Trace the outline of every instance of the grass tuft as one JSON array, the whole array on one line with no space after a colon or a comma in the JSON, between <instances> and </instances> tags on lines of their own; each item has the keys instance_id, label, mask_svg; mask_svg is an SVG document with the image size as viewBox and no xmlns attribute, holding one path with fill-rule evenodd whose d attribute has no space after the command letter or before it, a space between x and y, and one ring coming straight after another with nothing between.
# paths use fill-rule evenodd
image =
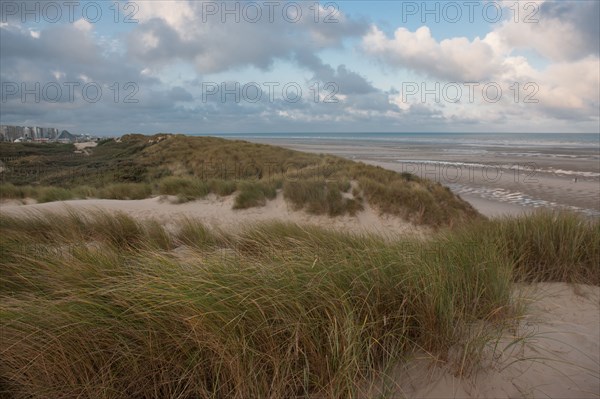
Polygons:
<instances>
[{"instance_id":1,"label":"grass tuft","mask_svg":"<svg viewBox=\"0 0 600 399\"><path fill-rule=\"evenodd\" d=\"M184 202L202 198L210 193L210 188L206 181L191 177L179 177L171 176L162 179L158 185L158 190L161 195L171 195L178 196L181 202Z\"/></svg>"},{"instance_id":2,"label":"grass tuft","mask_svg":"<svg viewBox=\"0 0 600 399\"><path fill-rule=\"evenodd\" d=\"M43 203L46 202L63 201L71 199L74 197L71 191L63 188L55 187L44 187L40 188L37 196L39 202Z\"/></svg>"},{"instance_id":3,"label":"grass tuft","mask_svg":"<svg viewBox=\"0 0 600 399\"><path fill-rule=\"evenodd\" d=\"M343 193L348 192L351 187L350 183L346 181L341 183L333 182L327 182L320 180L296 180L294 181L286 181L283 187L284 198L290 202L296 210L304 209L308 212L314 214L327 214L330 216L337 216L347 214L354 215L363 209L362 202L362 198L344 198Z\"/></svg>"},{"instance_id":4,"label":"grass tuft","mask_svg":"<svg viewBox=\"0 0 600 399\"><path fill-rule=\"evenodd\" d=\"M152 192L150 185L145 183L118 183L114 184L111 184L99 190L100 198L124 200L136 200L148 198Z\"/></svg>"},{"instance_id":5,"label":"grass tuft","mask_svg":"<svg viewBox=\"0 0 600 399\"><path fill-rule=\"evenodd\" d=\"M275 199L277 194L277 187L281 184L277 181L268 182L266 181L254 181L252 182L244 182L239 185L239 192L236 197L234 202L233 209L245 209L253 207L260 207L265 205L267 200Z\"/></svg>"},{"instance_id":6,"label":"grass tuft","mask_svg":"<svg viewBox=\"0 0 600 399\"><path fill-rule=\"evenodd\" d=\"M450 359L456 347L464 349L457 366L462 372L473 367L463 356L478 357L486 342L465 342L465 331L504 327L517 306L510 297L513 281L575 281L598 285L600 225L575 215L543 213L512 219L474 223L452 231L441 231L426 241L407 239L392 242L375 235L352 235L315 227L281 223L260 224L226 237L193 220L184 220L178 232L169 233L156 222L139 222L125 215L101 213L86 215L69 212L65 214L31 214L21 219L0 214L0 377L2 393L11 397L86 397L95 398L150 397L221 398L284 397L367 397L366 382L416 350L424 350L441 359ZM196 248L186 255L173 250L181 244ZM486 333L477 331L476 340L485 339Z\"/></svg>"}]
</instances>

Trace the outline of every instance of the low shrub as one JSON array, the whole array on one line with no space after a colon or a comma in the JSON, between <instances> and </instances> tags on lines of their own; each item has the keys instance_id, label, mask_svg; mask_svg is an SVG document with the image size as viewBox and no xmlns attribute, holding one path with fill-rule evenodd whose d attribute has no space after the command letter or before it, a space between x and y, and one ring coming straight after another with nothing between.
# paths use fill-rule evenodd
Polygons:
<instances>
[{"instance_id":1,"label":"low shrub","mask_svg":"<svg viewBox=\"0 0 600 399\"><path fill-rule=\"evenodd\" d=\"M131 200L135 200L148 198L152 192L151 185L144 183L117 183L115 184L111 184L99 190L100 198L110 199Z\"/></svg>"},{"instance_id":2,"label":"low shrub","mask_svg":"<svg viewBox=\"0 0 600 399\"><path fill-rule=\"evenodd\" d=\"M191 177L186 177L170 176L162 179L158 184L158 190L161 195L174 195L186 200L190 200L202 198L210 193L210 187L207 182L197 178Z\"/></svg>"},{"instance_id":3,"label":"low shrub","mask_svg":"<svg viewBox=\"0 0 600 399\"><path fill-rule=\"evenodd\" d=\"M63 201L71 199L75 197L74 193L67 189L62 188L58 187L39 187L37 191L36 199L42 203L46 202Z\"/></svg>"},{"instance_id":4,"label":"low shrub","mask_svg":"<svg viewBox=\"0 0 600 399\"><path fill-rule=\"evenodd\" d=\"M253 207L260 207L265 205L267 200L271 200L276 198L279 181L244 181L239 186L239 192L235 199L233 209L245 209Z\"/></svg>"}]
</instances>

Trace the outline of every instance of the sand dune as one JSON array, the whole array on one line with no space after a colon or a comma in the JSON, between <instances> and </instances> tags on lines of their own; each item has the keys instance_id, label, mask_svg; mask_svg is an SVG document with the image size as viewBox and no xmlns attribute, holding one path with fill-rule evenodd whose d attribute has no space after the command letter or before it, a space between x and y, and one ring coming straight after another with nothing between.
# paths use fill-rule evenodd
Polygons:
<instances>
[{"instance_id":1,"label":"sand dune","mask_svg":"<svg viewBox=\"0 0 600 399\"><path fill-rule=\"evenodd\" d=\"M395 372L391 382L386 385L388 395L392 389L393 397L422 398L600 398L600 287L579 286L575 288L563 283L545 283L529 286L518 287L519 293L529 305L513 334L506 334L496 342L496 349L488 351L489 359L484 359L484 368L465 377L457 374L457 363L434 362L428 355L416 356ZM166 197L132 201L112 200L81 200L25 205L4 203L0 208L1 213L9 215L24 215L31 212L42 211L64 212L70 209L81 211L103 210L123 212L139 219L153 218L173 228L185 217L196 218L213 227L234 231L246 224L276 220L318 225L344 231L380 233L390 237L407 234L428 235L428 229L414 226L396 217L383 216L368 206L355 217L346 216L333 218L313 215L291 209L279 193L277 200L269 201L265 207L242 210L232 210L233 196L222 198L212 195L202 200L181 204L174 204ZM380 391L381 386L375 386L374 391Z\"/></svg>"},{"instance_id":2,"label":"sand dune","mask_svg":"<svg viewBox=\"0 0 600 399\"><path fill-rule=\"evenodd\" d=\"M222 229L237 229L242 225L270 221L286 221L301 224L312 224L343 231L377 233L390 237L407 234L425 234L428 228L415 226L398 217L389 215L381 215L365 202L365 210L354 216L339 216L334 218L324 215L312 215L302 211L295 211L284 199L280 191L276 199L267 202L266 206L241 210L232 210L234 196L222 197L210 194L204 199L181 204L171 203L174 198L158 197L141 200L110 200L102 199L74 200L39 204L21 205L15 202L0 205L0 212L11 215L22 215L29 212L44 211L60 212L70 209L88 211L96 209L116 212L120 211L139 219L153 218L170 227L176 227L177 221L187 217L198 219L210 226Z\"/></svg>"},{"instance_id":3,"label":"sand dune","mask_svg":"<svg viewBox=\"0 0 600 399\"><path fill-rule=\"evenodd\" d=\"M507 333L499 340L495 351L490 350L483 364L487 366L466 378L456 377L457 365L446 366L441 362L434 362L426 355L411 360L399 370L393 380L398 384L394 389L398 397L417 398L575 398L600 398L600 287L584 286L570 286L564 283L542 283L521 288L520 294L530 302L525 315L512 335Z\"/></svg>"}]
</instances>

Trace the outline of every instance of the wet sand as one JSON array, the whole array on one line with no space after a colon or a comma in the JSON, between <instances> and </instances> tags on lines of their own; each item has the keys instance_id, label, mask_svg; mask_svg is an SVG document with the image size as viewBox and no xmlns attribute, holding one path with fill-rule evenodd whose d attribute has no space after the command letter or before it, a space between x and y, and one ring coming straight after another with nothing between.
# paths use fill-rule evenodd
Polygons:
<instances>
[{"instance_id":1,"label":"wet sand","mask_svg":"<svg viewBox=\"0 0 600 399\"><path fill-rule=\"evenodd\" d=\"M425 144L372 142L365 140L318 140L304 139L265 138L248 140L285 147L306 152L331 154L401 172L408 172L437 181L447 186L487 216L516 215L532 211L537 208L565 209L579 212L592 217L600 217L600 152L599 148L563 147L548 146L525 148L486 146L477 143L467 144L429 143Z\"/></svg>"}]
</instances>

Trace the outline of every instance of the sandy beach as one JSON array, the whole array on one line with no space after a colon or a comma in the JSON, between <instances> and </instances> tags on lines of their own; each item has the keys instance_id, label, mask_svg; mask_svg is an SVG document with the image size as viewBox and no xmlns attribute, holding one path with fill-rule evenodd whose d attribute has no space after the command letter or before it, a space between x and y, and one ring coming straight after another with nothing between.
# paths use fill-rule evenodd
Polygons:
<instances>
[{"instance_id":1,"label":"sandy beach","mask_svg":"<svg viewBox=\"0 0 600 399\"><path fill-rule=\"evenodd\" d=\"M600 157L597 146L592 144L586 148L579 146L561 146L557 143L540 146L526 144L519 147L474 141L454 142L452 137L444 141L395 142L391 140L341 140L306 138L245 138L247 140L276 145L306 152L331 154L401 172L408 172L437 181L447 186L487 216L518 215L539 208L565 209L600 218Z\"/></svg>"}]
</instances>

